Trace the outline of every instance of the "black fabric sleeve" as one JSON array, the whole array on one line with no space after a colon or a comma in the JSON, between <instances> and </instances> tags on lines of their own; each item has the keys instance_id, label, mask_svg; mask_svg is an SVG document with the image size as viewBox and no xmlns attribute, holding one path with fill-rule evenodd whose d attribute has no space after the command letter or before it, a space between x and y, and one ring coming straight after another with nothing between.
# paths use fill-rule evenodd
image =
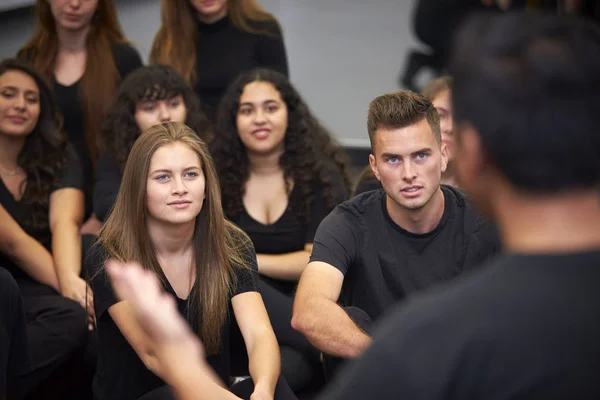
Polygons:
<instances>
[{"instance_id":1,"label":"black fabric sleeve","mask_svg":"<svg viewBox=\"0 0 600 400\"><path fill-rule=\"evenodd\" d=\"M347 273L349 268L354 262L358 251L359 235L357 224L354 217L340 206L337 206L321 223L318 228L314 239L312 253L310 258L310 262L320 261L331 265L340 270L343 274Z\"/></svg>"},{"instance_id":2,"label":"black fabric sleeve","mask_svg":"<svg viewBox=\"0 0 600 400\"><path fill-rule=\"evenodd\" d=\"M111 306L120 302L117 298L113 290L108 277L105 271L104 266L107 256L106 252L102 246L94 246L86 259L87 268L91 275L90 282L90 286L94 295L94 307L96 316L98 320Z\"/></svg>"},{"instance_id":3,"label":"black fabric sleeve","mask_svg":"<svg viewBox=\"0 0 600 400\"><path fill-rule=\"evenodd\" d=\"M53 188L52 192L59 189L66 188L73 188L83 190L84 188L84 184L83 167L77 154L73 147L69 146L66 149L66 157L58 184Z\"/></svg>"},{"instance_id":4,"label":"black fabric sleeve","mask_svg":"<svg viewBox=\"0 0 600 400\"><path fill-rule=\"evenodd\" d=\"M134 71L143 65L142 60L138 52L135 48L128 44L120 44L113 46L113 55L116 66L122 81L130 73Z\"/></svg>"},{"instance_id":5,"label":"black fabric sleeve","mask_svg":"<svg viewBox=\"0 0 600 400\"><path fill-rule=\"evenodd\" d=\"M261 36L258 46L258 58L261 65L263 67L275 70L289 77L288 61L283 36L278 23L273 23L268 25L268 28L274 33L271 35L261 35Z\"/></svg>"},{"instance_id":6,"label":"black fabric sleeve","mask_svg":"<svg viewBox=\"0 0 600 400\"><path fill-rule=\"evenodd\" d=\"M246 265L236 267L236 287L233 293L232 297L247 292L258 291L258 268L257 264L256 253L251 241L247 237L239 239L246 241L245 247L245 252L242 256L246 263Z\"/></svg>"},{"instance_id":7,"label":"black fabric sleeve","mask_svg":"<svg viewBox=\"0 0 600 400\"><path fill-rule=\"evenodd\" d=\"M329 206L325 197L323 185L319 183L314 185L313 186L313 194L314 192L313 203L311 209L310 222L306 234L305 243L313 243L315 235L319 226L323 220L333 209L337 204L332 207ZM346 200L348 191L345 185L342 175L338 173L331 176L332 188L332 194L334 199L339 199L340 203Z\"/></svg>"},{"instance_id":8,"label":"black fabric sleeve","mask_svg":"<svg viewBox=\"0 0 600 400\"><path fill-rule=\"evenodd\" d=\"M115 158L112 154L104 152L98 159L96 167L96 175L93 200L94 212L97 218L101 221L105 221L110 211L114 205L119 191L122 178L122 174Z\"/></svg>"}]
</instances>

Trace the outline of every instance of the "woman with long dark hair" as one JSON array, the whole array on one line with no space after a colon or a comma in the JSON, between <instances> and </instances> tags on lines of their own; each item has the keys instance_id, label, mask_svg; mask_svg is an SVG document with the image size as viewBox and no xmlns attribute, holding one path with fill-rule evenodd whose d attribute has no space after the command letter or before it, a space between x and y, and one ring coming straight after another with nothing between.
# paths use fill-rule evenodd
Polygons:
<instances>
[{"instance_id":1,"label":"woman with long dark hair","mask_svg":"<svg viewBox=\"0 0 600 400\"><path fill-rule=\"evenodd\" d=\"M4 60L0 65L0 265L8 270L16 280L22 296L27 325L27 334L32 356L31 372L15 379L7 397L19 399L28 394L35 393L43 397L73 398L83 394L73 391L78 384L85 385L85 380L73 375L73 385L61 385L60 372L63 380L67 374L64 370L76 354L83 353L87 341L86 306L93 320L93 298L85 281L81 278L82 248L79 226L83 218L83 185L76 154L67 147L66 139L60 130L59 119L51 90L39 73L28 64L15 60Z\"/></svg>"},{"instance_id":2,"label":"woman with long dark hair","mask_svg":"<svg viewBox=\"0 0 600 400\"><path fill-rule=\"evenodd\" d=\"M250 236L257 253L258 269L261 276L261 291L280 344L292 347L311 359L315 359L313 349L302 336L291 329L292 299L297 281L308 262L316 229L323 218L339 203L347 199L349 184L346 169L346 156L331 135L310 112L309 108L285 76L272 70L256 69L241 74L228 89L220 105L215 136L211 148L221 182L224 209L227 216ZM292 388L297 389L302 386L302 379L298 376L299 366L288 365L283 357L283 371Z\"/></svg>"}]
</instances>

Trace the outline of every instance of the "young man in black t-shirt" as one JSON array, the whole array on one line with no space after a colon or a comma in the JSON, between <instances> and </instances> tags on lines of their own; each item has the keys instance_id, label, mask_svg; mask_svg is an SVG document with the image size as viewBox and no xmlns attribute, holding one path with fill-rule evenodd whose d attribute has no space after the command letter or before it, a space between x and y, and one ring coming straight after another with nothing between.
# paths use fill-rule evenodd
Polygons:
<instances>
[{"instance_id":1,"label":"young man in black t-shirt","mask_svg":"<svg viewBox=\"0 0 600 400\"><path fill-rule=\"evenodd\" d=\"M435 291L414 297L407 306L392 310L374 337L372 346L333 383L322 398L347 400L372 398L441 399L600 399L600 183L600 136L597 129L600 110L600 28L580 21L549 16L516 14L496 17L482 16L469 22L457 37L455 59L452 65L454 117L459 126L457 168L461 183L475 203L498 223L505 253L473 274Z\"/></svg>"},{"instance_id":2,"label":"young man in black t-shirt","mask_svg":"<svg viewBox=\"0 0 600 400\"><path fill-rule=\"evenodd\" d=\"M371 344L370 327L389 307L419 291L450 279L478 265L498 249L498 241L493 228L472 208L463 194L450 186L440 185L441 176L447 166L447 150L441 139L439 117L431 102L420 95L408 90L378 97L370 104L367 124L373 152L369 158L371 168L384 189L364 193L338 206L320 225L315 238L310 262L302 275L295 299L293 327L301 332L323 353L337 358L326 357L326 373L333 373L339 358L347 359L358 357Z\"/></svg>"}]
</instances>

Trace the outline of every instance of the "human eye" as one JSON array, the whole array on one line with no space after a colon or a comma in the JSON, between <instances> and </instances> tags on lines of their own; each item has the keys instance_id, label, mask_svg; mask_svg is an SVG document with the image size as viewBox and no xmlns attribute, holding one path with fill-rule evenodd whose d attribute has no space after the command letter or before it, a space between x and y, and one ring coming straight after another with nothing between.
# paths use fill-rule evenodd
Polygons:
<instances>
[{"instance_id":1,"label":"human eye","mask_svg":"<svg viewBox=\"0 0 600 400\"><path fill-rule=\"evenodd\" d=\"M386 162L389 163L394 164L399 162L399 158L395 156L389 156L388 158L387 156Z\"/></svg>"},{"instance_id":2,"label":"human eye","mask_svg":"<svg viewBox=\"0 0 600 400\"><path fill-rule=\"evenodd\" d=\"M276 112L279 108L280 107L274 104L271 105L267 106L267 111L270 113Z\"/></svg>"},{"instance_id":3,"label":"human eye","mask_svg":"<svg viewBox=\"0 0 600 400\"><path fill-rule=\"evenodd\" d=\"M192 179L197 177L198 175L198 173L194 171L189 171L184 174L184 177Z\"/></svg>"},{"instance_id":4,"label":"human eye","mask_svg":"<svg viewBox=\"0 0 600 400\"><path fill-rule=\"evenodd\" d=\"M423 160L427 158L427 154L422 152L421 153L417 153L415 157L419 160Z\"/></svg>"},{"instance_id":5,"label":"human eye","mask_svg":"<svg viewBox=\"0 0 600 400\"><path fill-rule=\"evenodd\" d=\"M15 94L13 90L7 89L5 89L1 91L1 93L3 97L8 99L14 97Z\"/></svg>"},{"instance_id":6,"label":"human eye","mask_svg":"<svg viewBox=\"0 0 600 400\"><path fill-rule=\"evenodd\" d=\"M155 175L155 180L160 181L158 182L163 182L167 180L168 180L168 174L160 174L156 176Z\"/></svg>"},{"instance_id":7,"label":"human eye","mask_svg":"<svg viewBox=\"0 0 600 400\"><path fill-rule=\"evenodd\" d=\"M252 108L248 107L243 107L239 109L239 113L242 115L250 115L252 112Z\"/></svg>"}]
</instances>

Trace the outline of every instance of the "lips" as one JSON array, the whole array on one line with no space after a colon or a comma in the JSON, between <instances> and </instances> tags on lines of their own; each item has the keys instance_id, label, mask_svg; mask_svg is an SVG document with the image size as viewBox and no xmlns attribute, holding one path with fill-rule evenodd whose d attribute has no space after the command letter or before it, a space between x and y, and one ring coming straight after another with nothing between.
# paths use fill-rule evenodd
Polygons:
<instances>
[{"instance_id":1,"label":"lips","mask_svg":"<svg viewBox=\"0 0 600 400\"><path fill-rule=\"evenodd\" d=\"M403 192L412 193L416 192L423 188L420 186L412 186L402 189Z\"/></svg>"},{"instance_id":2,"label":"lips","mask_svg":"<svg viewBox=\"0 0 600 400\"><path fill-rule=\"evenodd\" d=\"M190 204L191 202L192 201L184 200L178 200L176 201L175 201L167 203L169 205L175 205Z\"/></svg>"},{"instance_id":3,"label":"lips","mask_svg":"<svg viewBox=\"0 0 600 400\"><path fill-rule=\"evenodd\" d=\"M22 124L27 121L27 118L20 116L9 116L8 119L12 122L18 124Z\"/></svg>"},{"instance_id":4,"label":"lips","mask_svg":"<svg viewBox=\"0 0 600 400\"><path fill-rule=\"evenodd\" d=\"M402 189L401 191L402 195L406 198L414 198L420 196L422 190L421 186L414 185Z\"/></svg>"},{"instance_id":5,"label":"lips","mask_svg":"<svg viewBox=\"0 0 600 400\"><path fill-rule=\"evenodd\" d=\"M255 138L260 139L265 139L270 135L271 131L272 130L268 129L264 128L266 129L259 129L252 131L252 134Z\"/></svg>"}]
</instances>

